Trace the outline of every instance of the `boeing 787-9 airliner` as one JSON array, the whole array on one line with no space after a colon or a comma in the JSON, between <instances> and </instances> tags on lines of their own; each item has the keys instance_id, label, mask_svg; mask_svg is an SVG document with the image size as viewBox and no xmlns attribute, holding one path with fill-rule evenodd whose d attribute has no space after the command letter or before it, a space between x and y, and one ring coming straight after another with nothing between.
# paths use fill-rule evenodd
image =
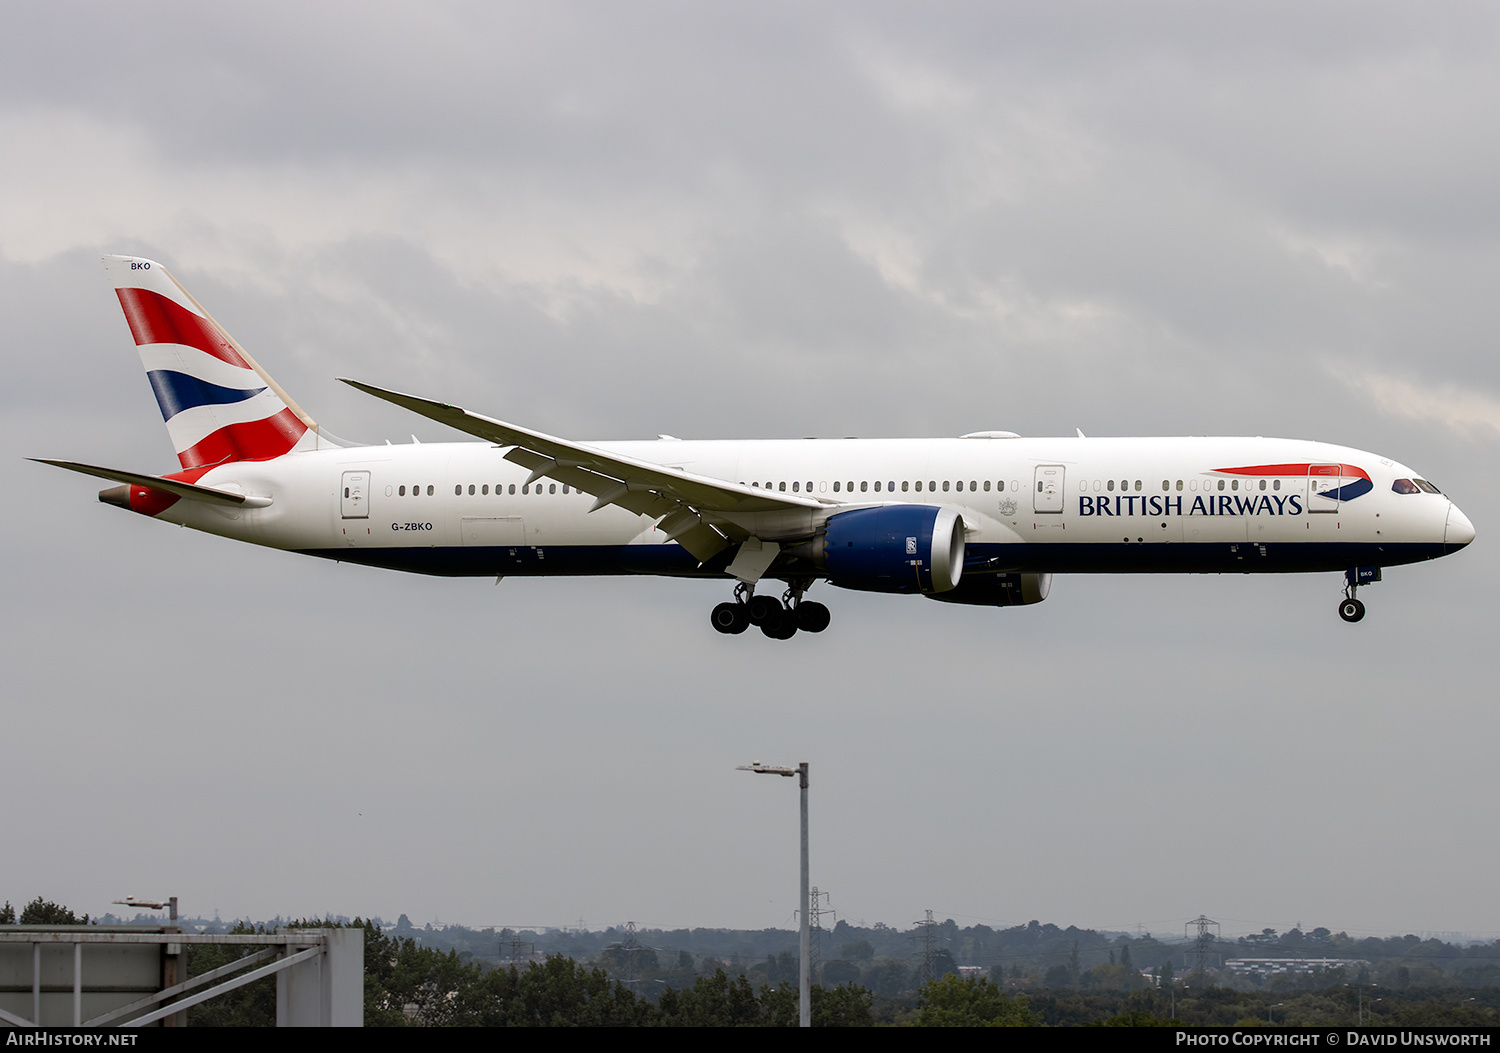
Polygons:
<instances>
[{"instance_id":1,"label":"boeing 787-9 airliner","mask_svg":"<svg viewBox=\"0 0 1500 1053\"><path fill-rule=\"evenodd\" d=\"M1357 588L1380 579L1381 568L1442 557L1471 543L1475 529L1459 507L1418 473L1387 457L1320 442L1266 438L1024 438L1003 430L923 439L571 441L455 406L348 380L356 388L482 440L443 444L354 445L329 437L161 265L145 259L110 255L104 261L180 462L180 470L159 476L54 459L44 462L115 482L99 500L145 515L233 539L343 561L443 576L652 575L710 578L732 583L733 598L714 607L710 622L720 633L741 633L751 624L777 640L828 627L829 608L804 596L815 583L981 606L1025 605L1046 599L1054 573L1340 573L1344 578L1340 616L1355 623L1366 613Z\"/></svg>"}]
</instances>

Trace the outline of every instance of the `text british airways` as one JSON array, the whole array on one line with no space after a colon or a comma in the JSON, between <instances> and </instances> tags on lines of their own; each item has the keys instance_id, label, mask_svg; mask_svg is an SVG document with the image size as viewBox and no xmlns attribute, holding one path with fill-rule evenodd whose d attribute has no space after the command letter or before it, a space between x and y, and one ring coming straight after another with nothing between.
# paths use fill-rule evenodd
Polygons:
<instances>
[{"instance_id":1,"label":"text british airways","mask_svg":"<svg viewBox=\"0 0 1500 1053\"><path fill-rule=\"evenodd\" d=\"M1218 494L1194 496L1184 512L1184 496L1148 495L1080 496L1078 512L1079 516L1193 516L1300 515L1304 511L1300 494L1262 494L1242 495Z\"/></svg>"}]
</instances>

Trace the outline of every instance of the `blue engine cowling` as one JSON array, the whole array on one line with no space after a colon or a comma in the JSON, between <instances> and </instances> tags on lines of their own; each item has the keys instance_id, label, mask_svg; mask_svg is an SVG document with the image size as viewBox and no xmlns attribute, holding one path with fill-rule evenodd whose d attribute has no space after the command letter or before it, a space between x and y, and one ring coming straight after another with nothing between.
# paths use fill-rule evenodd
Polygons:
<instances>
[{"instance_id":1,"label":"blue engine cowling","mask_svg":"<svg viewBox=\"0 0 1500 1053\"><path fill-rule=\"evenodd\" d=\"M832 585L863 591L937 594L956 588L962 575L965 548L963 518L956 510L934 506L894 504L839 513L827 519L818 561Z\"/></svg>"}]
</instances>

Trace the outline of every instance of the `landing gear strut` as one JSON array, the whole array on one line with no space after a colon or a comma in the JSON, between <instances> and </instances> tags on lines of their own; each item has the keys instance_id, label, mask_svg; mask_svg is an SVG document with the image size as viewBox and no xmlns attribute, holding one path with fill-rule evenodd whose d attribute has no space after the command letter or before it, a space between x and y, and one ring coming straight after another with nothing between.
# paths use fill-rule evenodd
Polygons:
<instances>
[{"instance_id":1,"label":"landing gear strut","mask_svg":"<svg viewBox=\"0 0 1500 1053\"><path fill-rule=\"evenodd\" d=\"M717 631L727 634L741 634L751 625L758 626L766 637L777 639L789 639L799 631L818 633L827 628L832 617L824 604L802 600L803 593L812 584L811 580L798 579L791 582L780 601L773 595L754 593L752 586L742 582L735 587L735 601L718 604L711 613L711 623Z\"/></svg>"},{"instance_id":2,"label":"landing gear strut","mask_svg":"<svg viewBox=\"0 0 1500 1053\"><path fill-rule=\"evenodd\" d=\"M1350 568L1345 574L1345 598L1340 602L1339 615L1345 621L1351 623L1360 621L1366 614L1365 604L1356 597L1357 588L1361 585L1380 581L1380 570L1377 566L1364 568Z\"/></svg>"}]
</instances>

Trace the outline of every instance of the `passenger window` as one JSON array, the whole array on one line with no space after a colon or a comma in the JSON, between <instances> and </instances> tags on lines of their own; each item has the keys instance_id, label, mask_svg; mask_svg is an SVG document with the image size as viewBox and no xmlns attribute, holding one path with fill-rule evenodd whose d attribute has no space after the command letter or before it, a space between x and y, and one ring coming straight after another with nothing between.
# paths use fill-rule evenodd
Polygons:
<instances>
[{"instance_id":1,"label":"passenger window","mask_svg":"<svg viewBox=\"0 0 1500 1053\"><path fill-rule=\"evenodd\" d=\"M1239 488L1239 480L1237 479L1232 480L1231 489L1237 491Z\"/></svg>"},{"instance_id":2,"label":"passenger window","mask_svg":"<svg viewBox=\"0 0 1500 1053\"><path fill-rule=\"evenodd\" d=\"M1134 490L1138 492L1142 490L1143 485L1141 480L1137 479L1134 484Z\"/></svg>"},{"instance_id":3,"label":"passenger window","mask_svg":"<svg viewBox=\"0 0 1500 1053\"><path fill-rule=\"evenodd\" d=\"M1264 491L1267 487L1267 482L1264 478L1259 481L1259 490Z\"/></svg>"},{"instance_id":4,"label":"passenger window","mask_svg":"<svg viewBox=\"0 0 1500 1053\"><path fill-rule=\"evenodd\" d=\"M840 492L841 485L840 481L835 480L833 484L833 492Z\"/></svg>"},{"instance_id":5,"label":"passenger window","mask_svg":"<svg viewBox=\"0 0 1500 1053\"><path fill-rule=\"evenodd\" d=\"M476 488L474 484L469 484L468 488L468 492L470 496L474 496L476 492Z\"/></svg>"},{"instance_id":6,"label":"passenger window","mask_svg":"<svg viewBox=\"0 0 1500 1053\"><path fill-rule=\"evenodd\" d=\"M882 486L881 481L877 480L874 484L874 488L875 492L881 492Z\"/></svg>"},{"instance_id":7,"label":"passenger window","mask_svg":"<svg viewBox=\"0 0 1500 1053\"><path fill-rule=\"evenodd\" d=\"M1175 489L1180 492L1184 489L1184 484L1182 479L1176 480Z\"/></svg>"},{"instance_id":8,"label":"passenger window","mask_svg":"<svg viewBox=\"0 0 1500 1053\"><path fill-rule=\"evenodd\" d=\"M792 492L800 492L800 482L795 480L792 484Z\"/></svg>"},{"instance_id":9,"label":"passenger window","mask_svg":"<svg viewBox=\"0 0 1500 1053\"><path fill-rule=\"evenodd\" d=\"M1169 480L1162 480L1162 488L1164 492L1170 491L1170 484Z\"/></svg>"},{"instance_id":10,"label":"passenger window","mask_svg":"<svg viewBox=\"0 0 1500 1053\"><path fill-rule=\"evenodd\" d=\"M902 492L907 492L909 488L909 481L903 480L901 486Z\"/></svg>"},{"instance_id":11,"label":"passenger window","mask_svg":"<svg viewBox=\"0 0 1500 1053\"><path fill-rule=\"evenodd\" d=\"M401 485L398 489L398 495L403 497L406 496L406 489L407 489L405 485Z\"/></svg>"},{"instance_id":12,"label":"passenger window","mask_svg":"<svg viewBox=\"0 0 1500 1053\"><path fill-rule=\"evenodd\" d=\"M435 486L431 484L427 486L427 496L433 496L435 491Z\"/></svg>"},{"instance_id":13,"label":"passenger window","mask_svg":"<svg viewBox=\"0 0 1500 1053\"><path fill-rule=\"evenodd\" d=\"M997 481L997 491L1004 492L1005 488L1005 484L1004 480Z\"/></svg>"},{"instance_id":14,"label":"passenger window","mask_svg":"<svg viewBox=\"0 0 1500 1053\"><path fill-rule=\"evenodd\" d=\"M556 494L557 490L557 486L554 482L554 484L549 484L548 492L551 494Z\"/></svg>"},{"instance_id":15,"label":"passenger window","mask_svg":"<svg viewBox=\"0 0 1500 1053\"><path fill-rule=\"evenodd\" d=\"M516 488L515 484L510 484L508 491L510 495L514 495L516 492Z\"/></svg>"},{"instance_id":16,"label":"passenger window","mask_svg":"<svg viewBox=\"0 0 1500 1053\"><path fill-rule=\"evenodd\" d=\"M781 492L786 492L786 482L782 480L779 484L778 490Z\"/></svg>"},{"instance_id":17,"label":"passenger window","mask_svg":"<svg viewBox=\"0 0 1500 1053\"><path fill-rule=\"evenodd\" d=\"M489 495L489 484L483 484L481 490L481 495Z\"/></svg>"},{"instance_id":18,"label":"passenger window","mask_svg":"<svg viewBox=\"0 0 1500 1053\"><path fill-rule=\"evenodd\" d=\"M1217 489L1222 492L1225 488L1225 480L1221 478L1222 479L1217 480Z\"/></svg>"},{"instance_id":19,"label":"passenger window","mask_svg":"<svg viewBox=\"0 0 1500 1053\"><path fill-rule=\"evenodd\" d=\"M522 495L529 495L530 491L529 484L523 484L522 489Z\"/></svg>"},{"instance_id":20,"label":"passenger window","mask_svg":"<svg viewBox=\"0 0 1500 1053\"><path fill-rule=\"evenodd\" d=\"M1112 479L1107 482L1106 487L1108 491L1112 492L1115 488L1115 481Z\"/></svg>"},{"instance_id":21,"label":"passenger window","mask_svg":"<svg viewBox=\"0 0 1500 1053\"><path fill-rule=\"evenodd\" d=\"M865 493L868 489L868 481L861 481L860 486L860 491Z\"/></svg>"},{"instance_id":22,"label":"passenger window","mask_svg":"<svg viewBox=\"0 0 1500 1053\"><path fill-rule=\"evenodd\" d=\"M1277 479L1273 481L1273 489L1277 491L1281 489L1281 479Z\"/></svg>"},{"instance_id":23,"label":"passenger window","mask_svg":"<svg viewBox=\"0 0 1500 1053\"><path fill-rule=\"evenodd\" d=\"M944 479L942 486L943 492L949 492L949 481Z\"/></svg>"},{"instance_id":24,"label":"passenger window","mask_svg":"<svg viewBox=\"0 0 1500 1053\"><path fill-rule=\"evenodd\" d=\"M922 481L918 480L914 483L915 487L915 491L920 492L923 490L923 485Z\"/></svg>"}]
</instances>

